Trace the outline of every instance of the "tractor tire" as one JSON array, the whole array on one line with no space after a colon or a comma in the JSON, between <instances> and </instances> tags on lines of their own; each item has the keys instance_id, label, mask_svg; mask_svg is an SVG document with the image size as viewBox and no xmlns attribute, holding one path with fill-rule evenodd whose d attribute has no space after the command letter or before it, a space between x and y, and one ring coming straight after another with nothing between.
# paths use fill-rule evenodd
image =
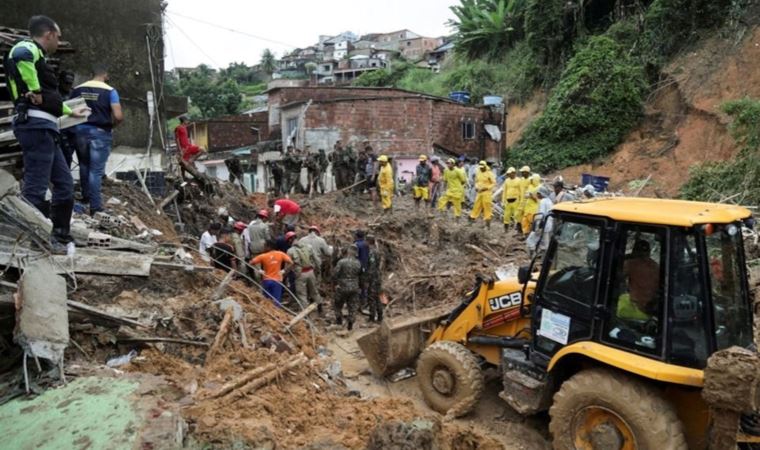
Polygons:
<instances>
[{"instance_id":1,"label":"tractor tire","mask_svg":"<svg viewBox=\"0 0 760 450\"><path fill-rule=\"evenodd\" d=\"M453 417L460 417L472 411L482 395L484 387L484 379L477 356L461 344L449 341L441 341L432 344L422 352L417 364L417 376L422 394L427 404L437 412Z\"/></svg>"},{"instance_id":2,"label":"tractor tire","mask_svg":"<svg viewBox=\"0 0 760 450\"><path fill-rule=\"evenodd\" d=\"M616 371L605 369L589 369L578 373L562 384L560 389L555 395L549 413L551 418L549 429L553 437L553 445L555 450L595 449L680 450L688 450L682 426L672 405L664 399L658 390L642 381Z\"/></svg>"}]
</instances>

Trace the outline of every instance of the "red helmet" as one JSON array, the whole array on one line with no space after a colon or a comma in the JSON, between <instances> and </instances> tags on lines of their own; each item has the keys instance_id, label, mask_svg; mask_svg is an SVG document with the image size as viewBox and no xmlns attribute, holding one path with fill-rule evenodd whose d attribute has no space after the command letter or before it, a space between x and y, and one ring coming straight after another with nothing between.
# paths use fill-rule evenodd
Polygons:
<instances>
[{"instance_id":1,"label":"red helmet","mask_svg":"<svg viewBox=\"0 0 760 450\"><path fill-rule=\"evenodd\" d=\"M315 232L319 235L321 235L321 233L320 228L316 225L312 225L307 229L310 231L317 231Z\"/></svg>"},{"instance_id":2,"label":"red helmet","mask_svg":"<svg viewBox=\"0 0 760 450\"><path fill-rule=\"evenodd\" d=\"M270 215L268 210L266 209L262 209L257 212L257 217L261 217L266 218L268 219Z\"/></svg>"},{"instance_id":3,"label":"red helmet","mask_svg":"<svg viewBox=\"0 0 760 450\"><path fill-rule=\"evenodd\" d=\"M290 240L296 237L296 233L291 231L285 234L285 237L286 241Z\"/></svg>"},{"instance_id":4,"label":"red helmet","mask_svg":"<svg viewBox=\"0 0 760 450\"><path fill-rule=\"evenodd\" d=\"M242 231L247 228L247 224L241 221L236 221L233 226L235 230L240 231L238 232Z\"/></svg>"}]
</instances>

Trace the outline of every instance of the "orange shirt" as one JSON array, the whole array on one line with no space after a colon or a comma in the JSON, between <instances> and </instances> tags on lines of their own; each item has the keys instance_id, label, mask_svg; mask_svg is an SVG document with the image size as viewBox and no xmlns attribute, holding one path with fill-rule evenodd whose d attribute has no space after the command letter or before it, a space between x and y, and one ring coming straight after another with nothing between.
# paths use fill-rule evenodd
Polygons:
<instances>
[{"instance_id":1,"label":"orange shirt","mask_svg":"<svg viewBox=\"0 0 760 450\"><path fill-rule=\"evenodd\" d=\"M283 278L281 273L283 262L292 263L292 259L285 253L276 250L272 250L261 254L252 259L250 263L253 265L262 265L264 272L264 279L269 280L282 281Z\"/></svg>"}]
</instances>

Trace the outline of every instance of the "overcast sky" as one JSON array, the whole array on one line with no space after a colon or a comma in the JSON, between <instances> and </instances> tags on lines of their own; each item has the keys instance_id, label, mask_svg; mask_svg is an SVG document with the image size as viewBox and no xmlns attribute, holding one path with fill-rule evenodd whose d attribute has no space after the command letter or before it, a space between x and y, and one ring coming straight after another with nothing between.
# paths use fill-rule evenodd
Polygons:
<instances>
[{"instance_id":1,"label":"overcast sky","mask_svg":"<svg viewBox=\"0 0 760 450\"><path fill-rule=\"evenodd\" d=\"M395 31L406 28L424 36L437 37L451 33L445 22L454 17L448 7L459 2L454 0L286 0L169 0L166 18L166 68L196 66L203 62L216 68L225 67L232 61L244 62L250 65L258 63L263 50L270 47L279 58L285 52L315 44L320 33L328 35L348 31L360 34Z\"/></svg>"}]
</instances>

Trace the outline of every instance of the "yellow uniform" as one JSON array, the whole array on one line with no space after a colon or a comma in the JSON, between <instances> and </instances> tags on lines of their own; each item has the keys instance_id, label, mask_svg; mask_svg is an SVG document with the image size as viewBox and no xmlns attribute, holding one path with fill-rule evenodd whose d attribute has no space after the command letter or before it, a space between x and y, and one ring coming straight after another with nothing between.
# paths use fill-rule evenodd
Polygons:
<instances>
[{"instance_id":1,"label":"yellow uniform","mask_svg":"<svg viewBox=\"0 0 760 450\"><path fill-rule=\"evenodd\" d=\"M524 195L525 200L524 203L524 211L521 220L522 230L523 234L528 235L530 232L533 219L538 210L538 200L536 194L540 184L540 178L531 179L528 187Z\"/></svg>"},{"instance_id":2,"label":"yellow uniform","mask_svg":"<svg viewBox=\"0 0 760 450\"><path fill-rule=\"evenodd\" d=\"M531 183L530 180L530 176L526 177L520 177L516 179L519 181L521 193L518 202L517 210L515 216L515 221L520 222L524 213L524 209L526 204L526 199L524 195Z\"/></svg>"},{"instance_id":3,"label":"yellow uniform","mask_svg":"<svg viewBox=\"0 0 760 450\"><path fill-rule=\"evenodd\" d=\"M504 182L502 189L502 196L501 200L503 209L503 224L509 224L518 222L517 213L522 200L522 184L520 179L507 177Z\"/></svg>"},{"instance_id":4,"label":"yellow uniform","mask_svg":"<svg viewBox=\"0 0 760 450\"><path fill-rule=\"evenodd\" d=\"M394 187L393 171L390 164L386 164L381 167L378 178L378 184L380 193L382 208L385 210L392 208L392 199Z\"/></svg>"},{"instance_id":5,"label":"yellow uniform","mask_svg":"<svg viewBox=\"0 0 760 450\"><path fill-rule=\"evenodd\" d=\"M486 168L485 171L479 169L476 171L475 178L476 197L473 209L470 216L471 219L477 219L482 212L484 220L488 222L492 217L492 191L496 184L495 176L490 168Z\"/></svg>"},{"instance_id":6,"label":"yellow uniform","mask_svg":"<svg viewBox=\"0 0 760 450\"><path fill-rule=\"evenodd\" d=\"M455 217L461 217L462 204L464 197L464 186L467 182L467 178L463 168L455 167L445 169L443 175L443 179L446 185L446 191L441 197L438 204L438 210L443 211L448 203L453 204L454 213Z\"/></svg>"}]
</instances>

